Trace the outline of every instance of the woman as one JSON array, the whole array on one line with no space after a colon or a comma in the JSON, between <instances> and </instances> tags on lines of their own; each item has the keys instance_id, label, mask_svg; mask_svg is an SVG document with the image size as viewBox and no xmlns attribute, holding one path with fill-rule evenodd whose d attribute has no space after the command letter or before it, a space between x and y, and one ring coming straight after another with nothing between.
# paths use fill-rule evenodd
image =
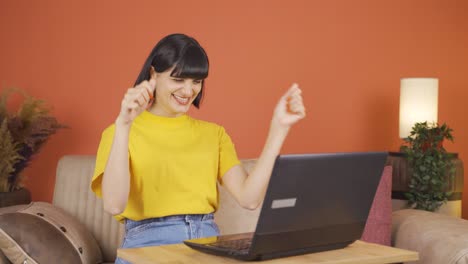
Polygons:
<instances>
[{"instance_id":1,"label":"woman","mask_svg":"<svg viewBox=\"0 0 468 264\"><path fill-rule=\"evenodd\" d=\"M173 34L162 39L154 48L146 61L134 87L128 89L122 101L120 112L114 123L103 132L97 155L96 167L91 186L96 195L103 198L104 209L120 221L125 222L126 232L122 247L126 248L177 243L187 239L218 235L219 231L213 220L213 213L218 207L218 195L216 185L218 180L244 208L255 209L263 199L275 159L278 154L291 126L305 116L300 89L295 84L281 97L274 111L269 133L263 150L252 172L248 175L241 165L230 137L221 126L192 118L186 114L192 104L198 108L204 92L204 82L208 75L209 62L206 53L196 40L183 34ZM115 263L126 263L122 259L117 259Z\"/></svg>"}]
</instances>

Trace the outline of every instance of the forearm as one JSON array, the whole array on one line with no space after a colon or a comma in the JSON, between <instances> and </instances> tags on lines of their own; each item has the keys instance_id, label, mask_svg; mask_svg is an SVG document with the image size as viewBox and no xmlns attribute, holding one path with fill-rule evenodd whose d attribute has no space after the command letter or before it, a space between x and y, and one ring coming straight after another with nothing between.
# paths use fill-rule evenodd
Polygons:
<instances>
[{"instance_id":1,"label":"forearm","mask_svg":"<svg viewBox=\"0 0 468 264\"><path fill-rule=\"evenodd\" d=\"M102 183L102 192L104 205L104 209L108 212L114 215L122 213L126 206L128 200L130 185L129 158L128 153L128 147L130 126L120 125L116 124L114 137L111 149L104 173Z\"/></svg>"},{"instance_id":2,"label":"forearm","mask_svg":"<svg viewBox=\"0 0 468 264\"><path fill-rule=\"evenodd\" d=\"M252 171L245 180L243 184L243 193L241 197L246 208L255 209L261 203L266 191L267 187L273 168L275 160L280 151L284 141L289 131L289 128L282 127L272 122L267 139L261 154L258 159L256 164Z\"/></svg>"}]
</instances>

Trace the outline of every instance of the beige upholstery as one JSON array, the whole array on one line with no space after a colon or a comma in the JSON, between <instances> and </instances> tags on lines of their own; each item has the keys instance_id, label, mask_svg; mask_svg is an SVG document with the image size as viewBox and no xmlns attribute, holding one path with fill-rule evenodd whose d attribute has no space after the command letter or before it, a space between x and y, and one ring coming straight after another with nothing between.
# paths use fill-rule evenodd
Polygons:
<instances>
[{"instance_id":1,"label":"beige upholstery","mask_svg":"<svg viewBox=\"0 0 468 264\"><path fill-rule=\"evenodd\" d=\"M395 247L417 251L419 252L420 261L411 263L437 264L468 264L468 221L466 220L445 215L418 210L407 209L393 212L392 219L392 243Z\"/></svg>"},{"instance_id":2,"label":"beige upholstery","mask_svg":"<svg viewBox=\"0 0 468 264\"><path fill-rule=\"evenodd\" d=\"M103 211L102 200L96 197L90 188L90 183L94 170L95 160L95 156L64 156L59 162L57 168L57 174L53 200L53 204L63 209L75 217L89 229L96 239L102 251L105 262L113 262L116 255L116 249L120 246L124 233L123 225L119 223L109 214ZM218 224L222 234L228 234L242 232L252 232L255 228L259 213L259 209L252 211L247 210L240 207L230 194L227 193L223 187L219 187L220 195L220 202L221 206L215 215L215 220ZM251 170L255 160L244 160L243 164L247 171Z\"/></svg>"},{"instance_id":3,"label":"beige upholstery","mask_svg":"<svg viewBox=\"0 0 468 264\"><path fill-rule=\"evenodd\" d=\"M65 156L59 162L57 168L57 174L53 200L53 204L63 209L75 217L88 228L89 231L93 234L102 250L104 261L109 262L113 262L116 255L116 248L120 245L124 232L123 225L119 224L112 216L103 210L102 200L96 197L90 188L90 183L94 170L95 156Z\"/></svg>"},{"instance_id":4,"label":"beige upholstery","mask_svg":"<svg viewBox=\"0 0 468 264\"><path fill-rule=\"evenodd\" d=\"M0 264L9 264L11 263L6 257L2 251L1 249L0 252Z\"/></svg>"}]
</instances>

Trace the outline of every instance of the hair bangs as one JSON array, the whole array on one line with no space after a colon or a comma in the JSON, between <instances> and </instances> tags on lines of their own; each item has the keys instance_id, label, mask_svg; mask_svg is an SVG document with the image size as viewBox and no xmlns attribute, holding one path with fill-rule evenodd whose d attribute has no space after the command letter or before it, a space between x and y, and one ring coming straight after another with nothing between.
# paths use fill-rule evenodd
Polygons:
<instances>
[{"instance_id":1,"label":"hair bangs","mask_svg":"<svg viewBox=\"0 0 468 264\"><path fill-rule=\"evenodd\" d=\"M182 55L180 59L176 64L170 76L185 78L189 78L202 80L208 77L209 67L209 62L206 54L202 48L198 46L193 45L189 45L185 50Z\"/></svg>"}]
</instances>

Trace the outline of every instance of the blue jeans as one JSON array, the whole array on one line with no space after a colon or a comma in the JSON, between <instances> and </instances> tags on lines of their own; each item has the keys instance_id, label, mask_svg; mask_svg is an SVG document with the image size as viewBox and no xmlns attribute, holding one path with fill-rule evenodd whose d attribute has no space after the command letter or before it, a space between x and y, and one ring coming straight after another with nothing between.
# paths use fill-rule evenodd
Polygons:
<instances>
[{"instance_id":1,"label":"blue jeans","mask_svg":"<svg viewBox=\"0 0 468 264\"><path fill-rule=\"evenodd\" d=\"M214 220L213 214L199 215L179 215L147 219L139 221L133 221L129 219L125 219L125 236L123 240L121 248L130 248L161 245L182 243L184 240L204 237L215 236L219 235L219 230ZM130 262L117 258L114 264L127 264Z\"/></svg>"}]
</instances>

